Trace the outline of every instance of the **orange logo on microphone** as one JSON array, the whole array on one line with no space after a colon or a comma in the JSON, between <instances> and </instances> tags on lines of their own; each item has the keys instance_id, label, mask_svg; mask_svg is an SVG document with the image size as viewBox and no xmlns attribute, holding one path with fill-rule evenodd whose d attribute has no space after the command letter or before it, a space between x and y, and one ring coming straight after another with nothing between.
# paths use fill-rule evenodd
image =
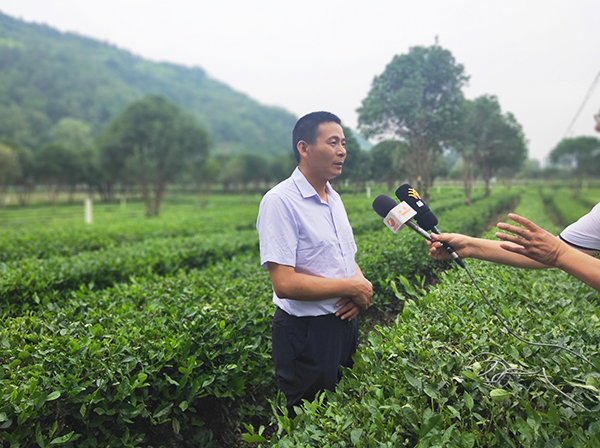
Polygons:
<instances>
[{"instance_id":1,"label":"orange logo on microphone","mask_svg":"<svg viewBox=\"0 0 600 448\"><path fill-rule=\"evenodd\" d=\"M417 191L415 189L411 188L408 191L408 195L418 200L422 199L421 198Z\"/></svg>"},{"instance_id":2,"label":"orange logo on microphone","mask_svg":"<svg viewBox=\"0 0 600 448\"><path fill-rule=\"evenodd\" d=\"M387 218L388 224L392 227L396 227L396 225L397 225L395 221L392 217L388 217L390 218Z\"/></svg>"}]
</instances>

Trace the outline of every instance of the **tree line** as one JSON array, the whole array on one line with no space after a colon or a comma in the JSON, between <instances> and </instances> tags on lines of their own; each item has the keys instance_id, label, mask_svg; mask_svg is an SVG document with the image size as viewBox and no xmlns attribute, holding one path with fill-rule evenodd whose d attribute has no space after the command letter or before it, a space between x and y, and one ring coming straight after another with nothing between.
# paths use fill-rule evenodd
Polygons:
<instances>
[{"instance_id":1,"label":"tree line","mask_svg":"<svg viewBox=\"0 0 600 448\"><path fill-rule=\"evenodd\" d=\"M161 201L169 184L194 185L200 191L209 191L217 183L226 191L250 188L261 189L288 177L296 164L288 142L281 142L281 156L246 152L235 155L210 154L211 135L191 113L161 95L149 95L135 101L115 116L95 135L88 124L75 118L63 118L50 130L49 141L32 150L0 134L0 192L10 186L14 189L21 204L27 204L37 186L44 186L53 202L61 191L72 194L81 188L108 201L113 200L117 193L136 189L145 202L148 216L159 215ZM512 113L502 111L497 97L487 94L471 100L465 98L462 89L469 78L448 50L435 45L431 47L414 47L406 54L395 56L382 73L373 80L372 87L359 109L359 128L365 136L380 141L368 151L362 150L350 129L345 129L348 154L342 175L333 182L361 187L370 182L387 183L390 190L399 180L406 179L427 199L435 178L459 174L464 183L465 201L469 205L474 180L477 175L485 182L487 196L494 177L512 178L521 171L531 176L544 174L527 160L527 144L522 127ZM591 136L563 140L550 154L551 167L547 171L553 176L559 171L581 177L596 176L600 171L600 141Z\"/></svg>"},{"instance_id":2,"label":"tree line","mask_svg":"<svg viewBox=\"0 0 600 448\"><path fill-rule=\"evenodd\" d=\"M600 140L593 137L580 137L565 139L550 152L548 169L543 172L532 162L527 159L527 142L521 125L512 113L502 111L498 98L493 95L483 95L472 100L466 99L462 90L469 78L465 73L464 67L456 62L451 52L435 44L430 47L414 47L406 54L395 56L382 73L373 80L371 89L359 109L359 128L366 137L377 137L384 140L385 147L374 147L372 152L385 152L388 162L378 166L378 179L391 179L401 171L427 200L435 177L443 173L443 154L453 153L459 156L465 195L465 203L470 204L475 172L485 182L486 196L490 194L490 182L497 177L512 178L521 171L533 176L550 176L555 178L559 171L562 177L567 175L599 177L600 169Z\"/></svg>"}]
</instances>

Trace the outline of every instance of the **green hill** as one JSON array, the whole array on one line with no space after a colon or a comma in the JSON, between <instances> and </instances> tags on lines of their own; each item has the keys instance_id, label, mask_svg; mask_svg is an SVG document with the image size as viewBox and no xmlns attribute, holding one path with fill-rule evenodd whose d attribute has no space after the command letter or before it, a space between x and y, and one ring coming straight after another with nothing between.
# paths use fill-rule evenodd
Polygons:
<instances>
[{"instance_id":1,"label":"green hill","mask_svg":"<svg viewBox=\"0 0 600 448\"><path fill-rule=\"evenodd\" d=\"M248 151L261 153L270 156L289 151L290 136L296 117L283 109L265 106L211 78L199 67L186 67L168 63L151 62L112 45L71 33L63 33L44 25L28 23L0 13L0 139L24 145L34 149L48 141L51 130L62 118L72 117L89 124L93 133L98 132L112 116L124 109L129 103L147 94L159 93L192 112L203 125L210 131L214 153L235 154Z\"/></svg>"}]
</instances>

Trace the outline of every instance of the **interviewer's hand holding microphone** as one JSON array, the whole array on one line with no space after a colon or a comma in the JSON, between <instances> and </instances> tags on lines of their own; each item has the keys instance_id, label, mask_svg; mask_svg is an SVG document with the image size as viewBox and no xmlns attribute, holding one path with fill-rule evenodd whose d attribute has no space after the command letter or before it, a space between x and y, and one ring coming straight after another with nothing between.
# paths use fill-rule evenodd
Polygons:
<instances>
[{"instance_id":1,"label":"interviewer's hand holding microphone","mask_svg":"<svg viewBox=\"0 0 600 448\"><path fill-rule=\"evenodd\" d=\"M436 234L432 235L433 242L428 242L430 249L429 256L436 260L450 259L442 246L444 242L452 246L462 258L473 258L527 268L541 268L555 266L558 259L570 247L557 237L546 231L527 219L512 213L507 217L524 227L512 225L502 222L497 224L499 229L514 234L515 236L500 232L496 232L496 237L504 241L487 240L454 233Z\"/></svg>"},{"instance_id":2,"label":"interviewer's hand holding microphone","mask_svg":"<svg viewBox=\"0 0 600 448\"><path fill-rule=\"evenodd\" d=\"M417 192L406 183L396 190L396 195L401 202L399 204L392 198L384 194L378 196L374 201L372 205L374 210L384 219L384 224L391 230L396 233L404 227L409 227L430 242L433 242L430 232L440 233L436 226L438 221L435 216L421 199ZM449 258L452 259L464 269L465 266L461 258L449 244L441 243ZM416 221L411 221L413 217Z\"/></svg>"},{"instance_id":3,"label":"interviewer's hand holding microphone","mask_svg":"<svg viewBox=\"0 0 600 448\"><path fill-rule=\"evenodd\" d=\"M496 237L503 241L477 238L455 233L441 233L437 227L438 220L423 202L417 192L406 183L395 192L400 204L387 195L379 195L373 203L373 209L384 218L384 222L395 234L406 225L425 238L430 248L429 257L438 260L453 260L466 270L463 258L473 258L522 268L539 269L554 267L561 269L600 292L600 259L588 256L597 254L597 249L577 249L523 217L512 213L507 216L520 226L499 222L498 229L512 234L497 232Z\"/></svg>"},{"instance_id":4,"label":"interviewer's hand holding microphone","mask_svg":"<svg viewBox=\"0 0 600 448\"><path fill-rule=\"evenodd\" d=\"M522 228L504 223L499 223L498 227L519 236L513 236L498 232L496 236L506 242L481 239L455 233L441 233L437 227L438 220L414 189L407 184L403 184L396 191L396 196L401 201L398 205L395 200L386 195L379 195L373 203L374 210L384 218L384 222L395 234L406 225L425 238L430 248L429 257L439 260L454 260L464 269L463 258L474 258L526 268L545 268L553 265L567 246L559 239L526 219L511 213L509 217L526 228Z\"/></svg>"},{"instance_id":5,"label":"interviewer's hand holding microphone","mask_svg":"<svg viewBox=\"0 0 600 448\"><path fill-rule=\"evenodd\" d=\"M434 259L446 259L450 258L441 245L445 243L452 246L460 257L469 258L474 258L517 267L532 269L557 268L571 275L600 292L600 259L593 257L598 251L590 249L577 248L568 244L560 238L543 229L524 217L512 213L507 216L520 226L513 225L502 222L497 225L500 230L510 233L496 232L496 237L504 241L481 239L453 233L436 235L432 234L432 241L428 243L430 247L429 256Z\"/></svg>"}]
</instances>

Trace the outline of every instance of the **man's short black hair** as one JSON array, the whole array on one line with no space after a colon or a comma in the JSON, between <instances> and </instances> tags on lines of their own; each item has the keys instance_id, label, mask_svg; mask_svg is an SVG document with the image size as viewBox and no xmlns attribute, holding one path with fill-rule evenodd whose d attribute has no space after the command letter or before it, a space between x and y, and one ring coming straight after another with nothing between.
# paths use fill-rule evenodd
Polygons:
<instances>
[{"instance_id":1,"label":"man's short black hair","mask_svg":"<svg viewBox=\"0 0 600 448\"><path fill-rule=\"evenodd\" d=\"M297 122L293 130L292 139L294 154L298 163L300 160L300 155L297 146L299 141L304 141L309 144L314 144L317 137L318 128L321 123L326 123L333 122L341 125L341 120L335 115L329 112L321 111L310 113L300 118Z\"/></svg>"}]
</instances>

